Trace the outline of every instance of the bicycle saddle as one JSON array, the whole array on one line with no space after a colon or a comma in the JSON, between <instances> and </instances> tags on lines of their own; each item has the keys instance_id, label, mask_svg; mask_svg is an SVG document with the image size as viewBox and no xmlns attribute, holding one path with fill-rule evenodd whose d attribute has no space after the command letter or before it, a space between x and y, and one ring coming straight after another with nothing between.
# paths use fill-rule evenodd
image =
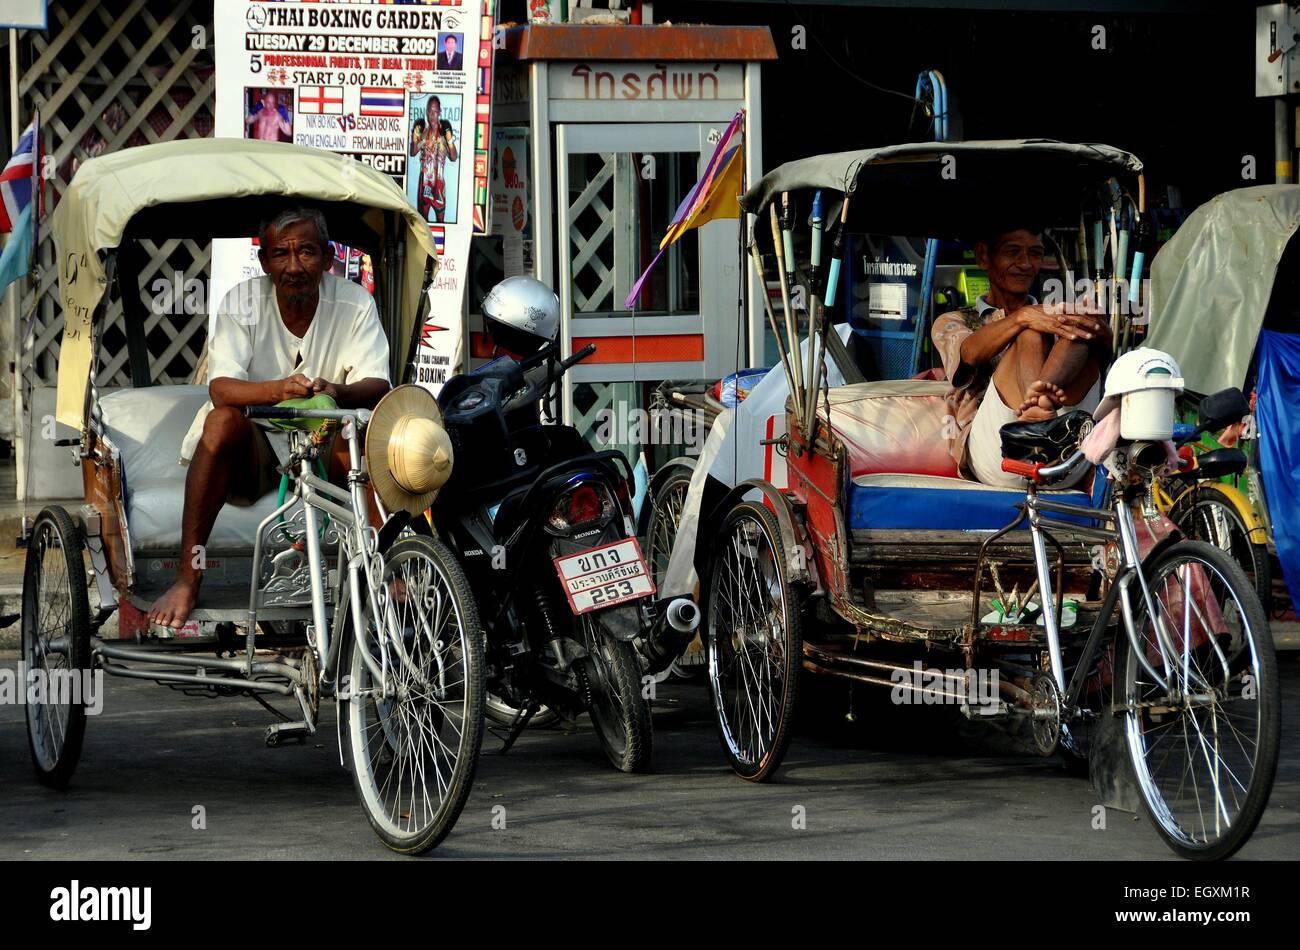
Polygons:
<instances>
[{"instance_id":1,"label":"bicycle saddle","mask_svg":"<svg viewBox=\"0 0 1300 950\"><path fill-rule=\"evenodd\" d=\"M1217 479L1223 476L1241 474L1245 469L1247 460L1243 451L1236 448L1222 448L1197 455L1197 467L1190 470L1175 473L1175 477L1188 480Z\"/></svg>"},{"instance_id":2,"label":"bicycle saddle","mask_svg":"<svg viewBox=\"0 0 1300 950\"><path fill-rule=\"evenodd\" d=\"M1092 424L1092 415L1084 410L1073 410L1052 418L1031 422L1014 422L1003 425L1000 429L1002 453L1005 458L1023 462L1040 463L1050 466L1063 461L1074 453L1080 440L1090 431Z\"/></svg>"}]
</instances>

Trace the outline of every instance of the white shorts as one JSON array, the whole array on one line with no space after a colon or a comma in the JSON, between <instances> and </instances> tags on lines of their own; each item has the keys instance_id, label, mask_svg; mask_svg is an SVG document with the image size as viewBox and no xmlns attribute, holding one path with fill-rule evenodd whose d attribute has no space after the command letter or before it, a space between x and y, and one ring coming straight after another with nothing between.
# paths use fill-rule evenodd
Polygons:
<instances>
[{"instance_id":1,"label":"white shorts","mask_svg":"<svg viewBox=\"0 0 1300 950\"><path fill-rule=\"evenodd\" d=\"M1002 456L1000 434L1001 426L1018 420L1015 411L1005 405L994 383L990 381L980 405L972 422L967 444L969 464L977 479L983 484L1013 488L1023 487L1024 481L1022 477L1005 472L1001 469Z\"/></svg>"},{"instance_id":2,"label":"white shorts","mask_svg":"<svg viewBox=\"0 0 1300 950\"><path fill-rule=\"evenodd\" d=\"M970 467L980 482L993 486L1020 488L1024 486L1024 478L1003 471L1001 465L1003 459L999 428L1008 423L1017 421L1017 413L1005 405L994 383L990 382L972 424L967 446ZM1077 409L1095 411L1100 399L1100 380L1097 381L1078 405L1063 407L1057 414ZM1064 484L1053 487L1069 487Z\"/></svg>"}]
</instances>

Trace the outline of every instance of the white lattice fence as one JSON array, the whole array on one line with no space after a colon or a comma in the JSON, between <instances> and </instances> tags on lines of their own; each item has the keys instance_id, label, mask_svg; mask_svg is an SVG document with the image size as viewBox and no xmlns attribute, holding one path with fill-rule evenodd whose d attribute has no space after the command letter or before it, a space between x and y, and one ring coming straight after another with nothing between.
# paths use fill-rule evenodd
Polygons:
<instances>
[{"instance_id":1,"label":"white lattice fence","mask_svg":"<svg viewBox=\"0 0 1300 950\"><path fill-rule=\"evenodd\" d=\"M38 252L41 277L37 287L25 291L20 312L28 314L22 372L27 387L54 384L63 322L57 301L57 272L49 220L59 197L81 163L98 155L142 144L212 135L215 85L212 0L50 0L48 32L25 32L19 50L19 93L25 125L33 108L40 109L44 152L54 158L54 175L46 180L45 216L41 225L42 242ZM204 315L163 312L148 306L145 333L152 379L161 382L187 382L200 358L205 330ZM154 282L160 278L207 279L211 246L175 240L143 243L142 298L146 303L155 296ZM121 302L112 305L104 322L98 383L102 386L130 384Z\"/></svg>"}]
</instances>

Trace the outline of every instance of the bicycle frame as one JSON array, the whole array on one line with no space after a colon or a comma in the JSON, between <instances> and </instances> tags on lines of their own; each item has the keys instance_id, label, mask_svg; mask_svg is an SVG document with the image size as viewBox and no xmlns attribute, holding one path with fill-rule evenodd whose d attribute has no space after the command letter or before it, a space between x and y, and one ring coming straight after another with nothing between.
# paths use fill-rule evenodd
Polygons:
<instances>
[{"instance_id":1,"label":"bicycle frame","mask_svg":"<svg viewBox=\"0 0 1300 950\"><path fill-rule=\"evenodd\" d=\"M348 442L349 465L347 490L339 487L313 473L312 464L316 453L309 449L294 451L292 458L297 467L290 496L259 524L252 563L260 564L263 541L269 527L298 502L303 503L305 518L305 545L309 568L312 621L308 643L319 659L320 684L327 687L335 682L341 654L343 618L349 616L358 637L365 631L361 577L365 566L365 596L375 617L392 617L380 608L387 594L379 580L383 571L383 556L378 550L378 533L369 523L368 480L361 463L360 430L369 422L370 410L275 410L276 415L337 421L341 424L340 436ZM341 571L346 562L347 612L335 610L332 630L327 619L320 514L328 515L338 527L338 563ZM399 637L381 639L378 663L367 649L360 654L385 694L388 690L389 642L398 648L401 663L409 663ZM251 585L247 633L247 663L252 664L259 592L256 582ZM377 497L381 519L388 517ZM342 605L342 596L334 596L335 607ZM340 572L338 590L341 595L343 580Z\"/></svg>"},{"instance_id":2,"label":"bicycle frame","mask_svg":"<svg viewBox=\"0 0 1300 950\"><path fill-rule=\"evenodd\" d=\"M1146 672L1167 691L1171 688L1169 675L1159 673L1149 660L1138 638L1130 589L1136 579L1147 612L1157 633L1156 643L1164 670L1172 669L1173 656L1180 652L1158 617L1151 591L1143 574L1135 524L1127 493L1112 490L1112 507L1108 509L1043 498L1032 481L1026 493L1025 508L1028 516L1053 678L1066 710L1074 711L1082 688L1118 600L1126 634L1135 656ZM1108 542L1119 541L1122 561L1070 681L1066 683L1057 603L1053 593L1044 522L1051 522L1053 515L1070 515L1115 524L1113 529L1068 524L1074 536ZM1060 465L1042 469L1039 474L1049 478L1069 469L1078 459L1078 455ZM1184 635L1181 659L1186 682L1191 637Z\"/></svg>"}]
</instances>

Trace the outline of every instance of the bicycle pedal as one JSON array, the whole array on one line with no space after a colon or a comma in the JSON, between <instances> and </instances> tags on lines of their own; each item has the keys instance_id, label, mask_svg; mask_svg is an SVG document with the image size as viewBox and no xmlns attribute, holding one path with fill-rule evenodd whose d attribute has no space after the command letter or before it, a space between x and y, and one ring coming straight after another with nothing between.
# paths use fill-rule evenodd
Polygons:
<instances>
[{"instance_id":1,"label":"bicycle pedal","mask_svg":"<svg viewBox=\"0 0 1300 950\"><path fill-rule=\"evenodd\" d=\"M307 722L292 722L290 723L276 723L267 727L264 734L265 745L269 748L273 748L279 745L286 739L295 739L301 742L312 732Z\"/></svg>"}]
</instances>

